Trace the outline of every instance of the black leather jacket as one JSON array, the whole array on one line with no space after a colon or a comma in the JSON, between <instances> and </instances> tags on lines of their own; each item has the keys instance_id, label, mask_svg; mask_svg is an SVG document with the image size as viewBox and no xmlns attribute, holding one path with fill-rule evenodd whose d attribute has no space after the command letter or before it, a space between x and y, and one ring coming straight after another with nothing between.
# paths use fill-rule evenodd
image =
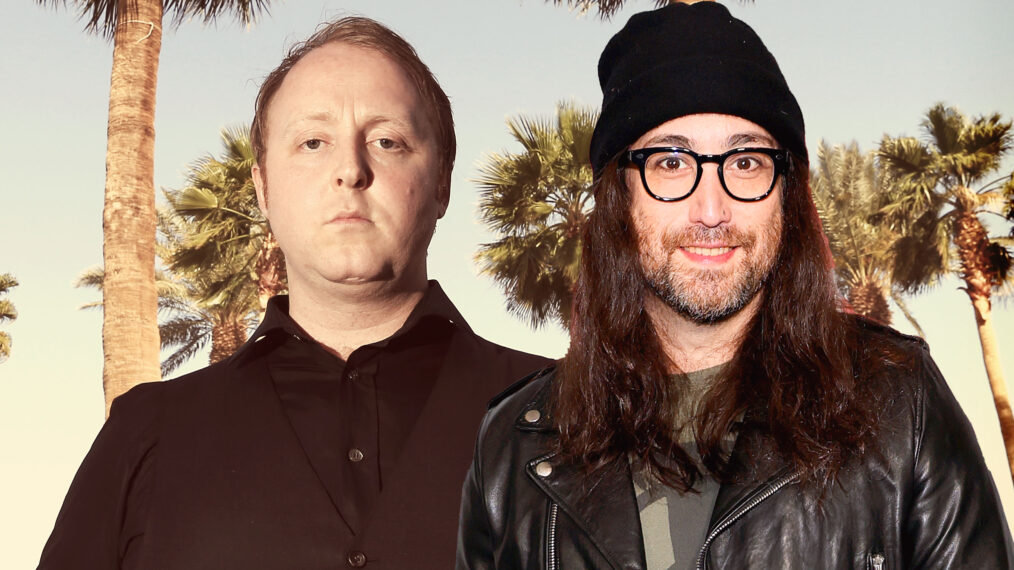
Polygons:
<instances>
[{"instance_id":1,"label":"black leather jacket","mask_svg":"<svg viewBox=\"0 0 1014 570\"><path fill-rule=\"evenodd\" d=\"M845 467L818 507L817 493L801 485L790 468L775 466L762 481L721 487L697 568L702 569L850 569L893 570L905 568L1012 568L1011 539L994 486L970 426L921 341L886 330L872 332L869 342L893 342L913 357L906 373L880 379L887 394L882 416L880 453L868 453ZM574 466L558 463L550 451L555 432L546 409L553 372L551 368L520 384L493 402L481 428L473 464L464 485L457 559L457 569L644 569L646 565L638 512L628 464L621 462L585 483ZM739 437L734 454L765 443L758 438Z\"/></svg>"}]
</instances>

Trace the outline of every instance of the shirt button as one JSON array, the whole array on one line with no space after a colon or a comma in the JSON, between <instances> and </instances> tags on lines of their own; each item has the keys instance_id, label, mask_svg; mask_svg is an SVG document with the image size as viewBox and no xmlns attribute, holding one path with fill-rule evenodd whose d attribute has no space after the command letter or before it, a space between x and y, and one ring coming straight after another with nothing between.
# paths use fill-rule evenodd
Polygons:
<instances>
[{"instance_id":1,"label":"shirt button","mask_svg":"<svg viewBox=\"0 0 1014 570\"><path fill-rule=\"evenodd\" d=\"M351 381L355 381L359 378L359 374L358 370L354 369L349 373L348 378Z\"/></svg>"},{"instance_id":2,"label":"shirt button","mask_svg":"<svg viewBox=\"0 0 1014 570\"><path fill-rule=\"evenodd\" d=\"M365 554L359 551L353 551L348 554L347 561L348 566L355 568L361 568L365 566L367 561L367 558Z\"/></svg>"},{"instance_id":3,"label":"shirt button","mask_svg":"<svg viewBox=\"0 0 1014 570\"><path fill-rule=\"evenodd\" d=\"M365 457L362 451L356 448L351 448L348 453L348 459L353 462L358 462L360 461Z\"/></svg>"}]
</instances>

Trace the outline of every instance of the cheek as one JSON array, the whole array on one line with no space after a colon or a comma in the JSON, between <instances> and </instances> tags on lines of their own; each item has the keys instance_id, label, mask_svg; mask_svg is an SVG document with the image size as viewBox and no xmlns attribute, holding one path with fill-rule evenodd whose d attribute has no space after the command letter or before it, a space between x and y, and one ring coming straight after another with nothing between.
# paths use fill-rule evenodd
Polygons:
<instances>
[{"instance_id":1,"label":"cheek","mask_svg":"<svg viewBox=\"0 0 1014 570\"><path fill-rule=\"evenodd\" d=\"M761 240L760 248L763 256L769 264L773 264L777 258L782 246L783 219L780 211L769 220L759 229L758 233Z\"/></svg>"},{"instance_id":2,"label":"cheek","mask_svg":"<svg viewBox=\"0 0 1014 570\"><path fill-rule=\"evenodd\" d=\"M404 219L429 218L438 210L440 199L440 176L436 164L427 169L424 165L420 165L415 168L391 172L382 181L378 178L375 182L377 189L384 188L388 190L382 193L378 192L377 196L384 208Z\"/></svg>"},{"instance_id":3,"label":"cheek","mask_svg":"<svg viewBox=\"0 0 1014 570\"><path fill-rule=\"evenodd\" d=\"M632 199L631 212L634 228L642 243L660 243L665 235L684 229L687 224L688 215L684 204L680 202L670 203L654 200L646 195L636 196Z\"/></svg>"}]
</instances>

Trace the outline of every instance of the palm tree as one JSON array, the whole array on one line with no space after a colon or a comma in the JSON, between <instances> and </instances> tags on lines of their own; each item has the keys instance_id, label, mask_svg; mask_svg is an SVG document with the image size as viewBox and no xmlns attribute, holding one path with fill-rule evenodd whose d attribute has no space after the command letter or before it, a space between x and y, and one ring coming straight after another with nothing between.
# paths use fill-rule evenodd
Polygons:
<instances>
[{"instance_id":1,"label":"palm tree","mask_svg":"<svg viewBox=\"0 0 1014 570\"><path fill-rule=\"evenodd\" d=\"M918 289L942 271L955 271L964 282L964 290L972 303L986 370L994 397L1011 469L1014 477L1014 421L999 358L999 348L991 318L991 297L993 290L1003 286L1010 276L1011 252L1005 247L1006 239L990 239L982 219L993 214L995 221L1006 221L1003 213L1006 175L994 180L986 178L995 173L1012 142L1011 123L1002 121L998 114L968 119L956 109L939 104L929 110L923 123L924 138L883 136L878 154L896 177L897 194L881 211L907 235L895 245L896 262L894 273L900 284L910 290Z\"/></svg>"},{"instance_id":2,"label":"palm tree","mask_svg":"<svg viewBox=\"0 0 1014 570\"><path fill-rule=\"evenodd\" d=\"M0 299L0 323L16 320L18 314L13 304L9 299ZM11 338L8 332L0 331L0 364L10 356L11 348ZM12 289L19 284L12 274L0 274L0 295L6 295Z\"/></svg>"},{"instance_id":3,"label":"palm tree","mask_svg":"<svg viewBox=\"0 0 1014 570\"><path fill-rule=\"evenodd\" d=\"M210 343L209 363L215 363L233 354L246 340L250 332L260 320L262 308L259 302L257 281L251 277L247 268L249 257L235 256L230 258L219 255L215 262L202 266L177 268L173 285L160 294L160 311L167 316L159 325L162 350L173 350L162 362L161 373L166 376ZM162 261L173 259L192 237L200 233L201 225L184 217L170 207L159 211L159 257Z\"/></svg>"},{"instance_id":4,"label":"palm tree","mask_svg":"<svg viewBox=\"0 0 1014 570\"><path fill-rule=\"evenodd\" d=\"M155 254L154 129L155 96L164 10L172 15L172 27L196 16L209 24L226 12L232 12L244 24L252 22L259 13L266 11L270 0L35 0L41 5L75 5L89 32L98 32L113 42L113 50L107 139L105 201L103 216L103 260L107 277L104 290L103 345L104 356L103 383L107 413L114 398L138 383L157 380L159 359L154 261Z\"/></svg>"},{"instance_id":5,"label":"palm tree","mask_svg":"<svg viewBox=\"0 0 1014 570\"><path fill-rule=\"evenodd\" d=\"M604 20L608 20L625 6L627 0L545 0L555 5L561 5L566 4L569 8L574 9L580 14L583 14L594 8L598 11L598 16ZM692 4L703 1L715 1L713 0L653 0L654 7L659 8L671 4L681 3Z\"/></svg>"},{"instance_id":6,"label":"palm tree","mask_svg":"<svg viewBox=\"0 0 1014 570\"><path fill-rule=\"evenodd\" d=\"M214 268L206 274L197 274L190 279L183 279L163 271L156 271L156 285L158 297L160 349L170 353L161 361L160 374L165 378L211 343L209 363L217 362L231 355L246 339L249 332L258 322L259 310L255 288L252 281L246 289L213 295L209 291L208 285L211 280L205 277L214 273ZM88 287L103 291L105 276L101 266L84 271L75 282L75 287ZM178 227L184 223L179 218L170 221L171 212L162 210L159 217L160 232L164 237L168 232L176 238L181 235L174 230L167 231L167 227ZM100 308L104 304L100 301L82 305L82 309ZM164 243L159 246L160 257L171 251L171 246Z\"/></svg>"},{"instance_id":7,"label":"palm tree","mask_svg":"<svg viewBox=\"0 0 1014 570\"><path fill-rule=\"evenodd\" d=\"M589 191L592 179L589 155L589 145L597 115L595 111L568 103L560 103L554 120L531 119L523 116L506 121L510 133L523 148L521 153L490 154L480 168L480 177L475 181L480 187L480 213L487 227L500 237L497 241L482 245L476 256L482 270L500 284L508 297L507 307L510 312L537 327L553 318L566 326L570 316L572 291L578 272L582 231L593 197Z\"/></svg>"},{"instance_id":8,"label":"palm tree","mask_svg":"<svg viewBox=\"0 0 1014 570\"><path fill-rule=\"evenodd\" d=\"M875 150L864 154L854 141L848 145L829 146L824 140L818 146L818 165L811 178L814 201L820 214L833 256L840 288L854 310L861 315L884 324L891 324L891 315L888 301L893 300L920 335L924 336L922 329L908 310L902 296L902 288L893 282L891 270L893 266L893 244L901 235L879 214L888 183L887 174L877 164Z\"/></svg>"},{"instance_id":9,"label":"palm tree","mask_svg":"<svg viewBox=\"0 0 1014 570\"><path fill-rule=\"evenodd\" d=\"M209 155L190 164L185 188L163 191L169 207L159 209L157 257L168 270L155 273L158 296L160 344L162 351L172 351L162 361L161 374L164 378L211 343L209 362L214 363L232 354L246 339L249 332L256 324L268 298L286 290L284 259L257 205L251 174L254 159L247 128L222 130L223 154L218 158ZM100 268L86 271L78 280L78 285L103 289L104 275ZM92 302L83 309L103 305Z\"/></svg>"},{"instance_id":10,"label":"palm tree","mask_svg":"<svg viewBox=\"0 0 1014 570\"><path fill-rule=\"evenodd\" d=\"M270 297L286 291L287 287L283 254L258 206L251 171L255 160L247 127L221 130L224 151L220 157L207 156L190 165L185 188L165 191L164 195L174 215L184 219L189 225L174 243L172 249L163 259L171 271L180 275L209 277L208 268L218 268L216 280L207 283L209 298L224 293L231 296L251 283L255 283L261 310Z\"/></svg>"}]
</instances>

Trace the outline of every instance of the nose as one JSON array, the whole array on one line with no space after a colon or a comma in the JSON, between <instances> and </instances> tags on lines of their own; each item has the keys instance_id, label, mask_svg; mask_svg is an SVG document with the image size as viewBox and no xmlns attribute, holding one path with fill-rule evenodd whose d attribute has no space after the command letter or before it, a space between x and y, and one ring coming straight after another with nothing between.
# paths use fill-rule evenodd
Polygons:
<instances>
[{"instance_id":1,"label":"nose","mask_svg":"<svg viewBox=\"0 0 1014 570\"><path fill-rule=\"evenodd\" d=\"M370 186L373 177L365 151L361 145L350 143L336 152L332 181L336 188L345 188L353 190L361 190Z\"/></svg>"},{"instance_id":2,"label":"nose","mask_svg":"<svg viewBox=\"0 0 1014 570\"><path fill-rule=\"evenodd\" d=\"M690 222L700 224L706 227L716 227L724 223L728 223L731 218L730 198L725 191L719 178L716 164L704 164L701 179L692 195L688 198L690 202L689 207Z\"/></svg>"}]
</instances>

